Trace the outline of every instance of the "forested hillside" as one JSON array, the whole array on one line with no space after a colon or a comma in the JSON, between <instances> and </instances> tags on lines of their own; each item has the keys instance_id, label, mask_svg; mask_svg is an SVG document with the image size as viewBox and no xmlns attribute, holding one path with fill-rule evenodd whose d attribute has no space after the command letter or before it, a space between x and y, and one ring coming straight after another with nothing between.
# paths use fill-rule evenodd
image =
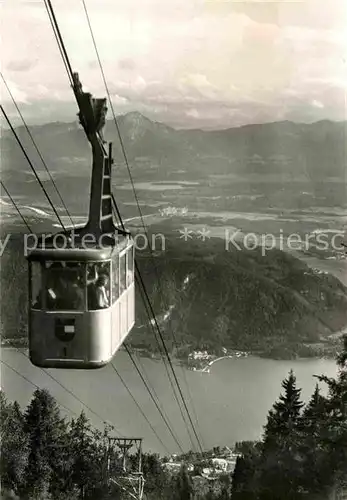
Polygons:
<instances>
[{"instance_id":1,"label":"forested hillside","mask_svg":"<svg viewBox=\"0 0 347 500\"><path fill-rule=\"evenodd\" d=\"M282 382L283 392L270 410L262 438L259 442L238 443L235 448L239 454L233 474L220 474L212 481L203 477L203 468L209 454L189 453L175 459L181 466L177 472L169 473L165 467L167 460L152 454L143 454L143 470L145 481L144 500L341 500L347 492L347 335L338 359L340 371L336 379L329 379L323 376L319 377L321 382L328 385L329 391L327 397L321 396L318 385L307 405L302 402L294 373L290 372L288 378ZM22 410L16 402L9 402L4 393L0 392L1 412L0 416L1 444L0 472L4 499L31 500L125 500L130 498L120 470L120 458L115 449L108 447L108 437L113 432L107 428L103 432L92 427L83 413L79 416L68 421L62 417L58 404L46 390L37 389L26 409ZM135 459L134 455L129 464L130 471ZM107 468L107 458L110 458L110 469ZM120 487L109 479L116 479Z\"/></svg>"},{"instance_id":2,"label":"forested hillside","mask_svg":"<svg viewBox=\"0 0 347 500\"><path fill-rule=\"evenodd\" d=\"M247 350L271 357L289 358L296 355L306 356L332 352L334 347L328 339L329 335L343 328L347 323L347 290L335 277L315 273L302 262L279 250L268 251L263 256L260 249L239 251L235 249L225 250L225 244L220 240L211 240L203 244L177 241L172 238L166 241L167 249L152 256L146 251L137 251L138 264L159 322L170 348L174 348L173 331L182 356L191 348L205 348L218 353L223 348ZM27 326L27 270L21 241L19 237L9 242L1 259L1 290L6 290L1 301L1 338L25 337ZM144 348L152 352L156 351L156 343L139 293L137 293L136 312L136 325L128 339L134 347Z\"/></svg>"}]
</instances>

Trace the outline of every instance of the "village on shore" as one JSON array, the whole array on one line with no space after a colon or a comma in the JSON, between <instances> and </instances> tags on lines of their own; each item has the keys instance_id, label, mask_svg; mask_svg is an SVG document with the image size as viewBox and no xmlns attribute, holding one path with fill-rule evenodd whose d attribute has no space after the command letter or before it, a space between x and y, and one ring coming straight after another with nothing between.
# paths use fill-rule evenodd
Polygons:
<instances>
[{"instance_id":1,"label":"village on shore","mask_svg":"<svg viewBox=\"0 0 347 500\"><path fill-rule=\"evenodd\" d=\"M218 356L207 351L194 351L188 354L188 369L194 371L198 371L206 373L210 373L210 367L216 362L223 359L228 358L238 358L245 357L249 356L249 353L244 351L234 351L228 350L223 347L222 350L222 355Z\"/></svg>"},{"instance_id":2,"label":"village on shore","mask_svg":"<svg viewBox=\"0 0 347 500\"><path fill-rule=\"evenodd\" d=\"M203 454L196 454L192 452L191 453L180 456L173 454L171 456L162 458L161 461L164 469L172 474L175 474L179 472L183 464L187 467L187 472L191 475L193 480L201 480L201 478L207 479L211 481L216 480L222 474L231 474L234 470L237 458L240 454L227 446L223 447L216 447L209 451L203 452Z\"/></svg>"}]
</instances>

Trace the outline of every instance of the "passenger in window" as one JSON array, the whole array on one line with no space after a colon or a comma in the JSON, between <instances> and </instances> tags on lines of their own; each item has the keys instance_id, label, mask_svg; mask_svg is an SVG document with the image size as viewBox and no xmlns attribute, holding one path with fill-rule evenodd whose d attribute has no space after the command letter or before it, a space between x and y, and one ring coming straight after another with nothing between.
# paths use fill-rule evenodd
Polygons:
<instances>
[{"instance_id":1,"label":"passenger in window","mask_svg":"<svg viewBox=\"0 0 347 500\"><path fill-rule=\"evenodd\" d=\"M93 283L95 284L97 280L99 275L98 276L97 265L95 264L90 264L88 265L87 280L87 286Z\"/></svg>"},{"instance_id":2,"label":"passenger in window","mask_svg":"<svg viewBox=\"0 0 347 500\"><path fill-rule=\"evenodd\" d=\"M88 308L92 310L98 309L109 308L109 301L106 290L107 285L109 281L107 276L105 274L101 274L95 283L91 283L88 287Z\"/></svg>"},{"instance_id":3,"label":"passenger in window","mask_svg":"<svg viewBox=\"0 0 347 500\"><path fill-rule=\"evenodd\" d=\"M46 291L46 305L47 309L52 310L56 308L56 301L57 297L52 288L48 288L45 292L44 289L40 290L33 305L34 310L35 309L42 309L43 307L43 302L44 294Z\"/></svg>"},{"instance_id":4,"label":"passenger in window","mask_svg":"<svg viewBox=\"0 0 347 500\"><path fill-rule=\"evenodd\" d=\"M46 296L46 301L47 301L46 305L49 310L57 309L57 296L53 288L48 288Z\"/></svg>"},{"instance_id":5,"label":"passenger in window","mask_svg":"<svg viewBox=\"0 0 347 500\"><path fill-rule=\"evenodd\" d=\"M71 309L76 310L84 310L85 308L84 293L83 281L81 277L82 276L77 276L76 281L72 282L70 291L71 303Z\"/></svg>"},{"instance_id":6,"label":"passenger in window","mask_svg":"<svg viewBox=\"0 0 347 500\"><path fill-rule=\"evenodd\" d=\"M96 283L96 292L98 308L105 308L109 307L109 302L108 295L106 289L107 286L109 281L108 277L104 274L101 274Z\"/></svg>"},{"instance_id":7,"label":"passenger in window","mask_svg":"<svg viewBox=\"0 0 347 500\"><path fill-rule=\"evenodd\" d=\"M85 308L84 292L83 279L81 275L77 272L68 272L61 276L61 281L63 286L60 290L65 292L62 294L60 293L58 297L58 309L63 310L84 310Z\"/></svg>"},{"instance_id":8,"label":"passenger in window","mask_svg":"<svg viewBox=\"0 0 347 500\"><path fill-rule=\"evenodd\" d=\"M34 300L33 308L36 309L41 309L43 304L43 290L40 290L38 294L37 295L35 302Z\"/></svg>"},{"instance_id":9,"label":"passenger in window","mask_svg":"<svg viewBox=\"0 0 347 500\"><path fill-rule=\"evenodd\" d=\"M63 266L59 263L54 263L49 269L46 277L46 281L47 291L46 293L47 309L52 310L56 310L67 307L65 303L68 292L68 288L69 284L66 279Z\"/></svg>"}]
</instances>

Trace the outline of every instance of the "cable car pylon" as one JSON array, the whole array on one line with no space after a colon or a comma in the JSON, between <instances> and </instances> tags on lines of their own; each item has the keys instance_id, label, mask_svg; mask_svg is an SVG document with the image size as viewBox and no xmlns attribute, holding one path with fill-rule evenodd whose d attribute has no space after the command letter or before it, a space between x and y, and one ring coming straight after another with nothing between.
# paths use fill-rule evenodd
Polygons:
<instances>
[{"instance_id":1,"label":"cable car pylon","mask_svg":"<svg viewBox=\"0 0 347 500\"><path fill-rule=\"evenodd\" d=\"M118 486L126 495L135 500L142 500L145 480L144 479L142 465L142 438L130 437L124 438L108 436L107 478L109 484L112 483ZM120 451L121 465L118 460L114 460L115 450L116 446ZM131 449L136 449L135 456L129 465L129 453Z\"/></svg>"},{"instance_id":2,"label":"cable car pylon","mask_svg":"<svg viewBox=\"0 0 347 500\"><path fill-rule=\"evenodd\" d=\"M79 109L79 119L92 149L92 168L89 209L89 217L86 225L82 228L61 231L53 235L42 235L37 238L37 245L28 252L29 270L29 350L31 363L42 368L98 368L108 364L131 330L135 321L134 263L134 246L130 233L115 224L112 207L112 144L107 145L103 137L107 109L105 98L93 98L91 94L84 92L77 72L73 74L73 89Z\"/></svg>"}]
</instances>

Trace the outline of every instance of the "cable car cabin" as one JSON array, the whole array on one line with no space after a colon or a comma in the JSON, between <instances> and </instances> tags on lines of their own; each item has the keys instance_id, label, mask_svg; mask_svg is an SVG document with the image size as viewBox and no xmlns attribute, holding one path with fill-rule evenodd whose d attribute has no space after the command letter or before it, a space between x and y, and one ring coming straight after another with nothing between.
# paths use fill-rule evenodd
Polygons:
<instances>
[{"instance_id":1,"label":"cable car cabin","mask_svg":"<svg viewBox=\"0 0 347 500\"><path fill-rule=\"evenodd\" d=\"M37 248L28 255L29 267L29 350L31 362L36 366L48 368L77 368L88 369L102 367L110 361L129 333L135 323L134 260L134 249L132 241L127 237L121 237L114 246L99 248Z\"/></svg>"}]
</instances>

